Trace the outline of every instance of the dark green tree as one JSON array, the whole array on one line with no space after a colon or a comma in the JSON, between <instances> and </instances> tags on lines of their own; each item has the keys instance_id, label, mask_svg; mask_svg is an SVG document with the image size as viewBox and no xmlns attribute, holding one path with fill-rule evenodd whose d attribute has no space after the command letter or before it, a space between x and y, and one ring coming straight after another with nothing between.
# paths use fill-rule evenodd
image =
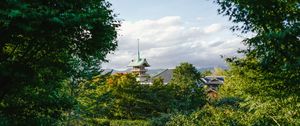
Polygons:
<instances>
[{"instance_id":1,"label":"dark green tree","mask_svg":"<svg viewBox=\"0 0 300 126\"><path fill-rule=\"evenodd\" d=\"M228 18L233 22L241 24L236 26L232 27L232 31L238 30L243 33L247 33L251 32L257 34L253 37L245 40L242 42L249 48L239 51L245 54L247 58L246 60L227 59L240 66L247 65L251 68L260 70L267 73L274 73L267 78L277 78L284 81L284 85L273 85L273 88L281 89L291 93L299 93L300 85L299 87L300 77L300 42L299 38L300 32L300 22L299 24L300 16L299 1L291 0L292 1L274 0L257 1L243 0L215 0L220 6L219 12L230 17ZM258 62L247 62L247 59L254 60Z\"/></svg>"},{"instance_id":2,"label":"dark green tree","mask_svg":"<svg viewBox=\"0 0 300 126\"><path fill-rule=\"evenodd\" d=\"M299 125L300 119L299 111L300 65L299 59L300 55L299 35L300 31L299 23L300 15L299 1L295 0L214 0L220 6L219 13L229 17L229 20L237 24L231 28L234 32L239 31L242 33L251 33L253 37L248 38L243 41L247 49L237 51L246 55L241 58L226 58L230 66L229 70L225 72L226 77L224 85L220 88L219 93L221 98L211 104L205 106L203 110L198 110L189 115L178 115L171 118L171 122L166 123L172 125L180 124L195 125Z\"/></svg>"},{"instance_id":3,"label":"dark green tree","mask_svg":"<svg viewBox=\"0 0 300 126\"><path fill-rule=\"evenodd\" d=\"M193 86L200 82L201 75L193 65L185 62L186 63L182 63L174 69L173 74L173 75L172 79L170 83L173 84L178 85L184 87L189 86Z\"/></svg>"},{"instance_id":4,"label":"dark green tree","mask_svg":"<svg viewBox=\"0 0 300 126\"><path fill-rule=\"evenodd\" d=\"M82 117L89 119L105 118L113 120L116 119L132 119L130 120L139 119L145 119L153 117L158 116L162 113L167 113L170 108L170 102L173 98L168 89L163 85L158 85L154 86L150 85L143 85L139 84L136 80L135 75L131 74L117 74L111 75L105 78L104 76L97 76L93 79L84 83L81 83L80 87L86 90L77 97L80 102L83 112Z\"/></svg>"},{"instance_id":5,"label":"dark green tree","mask_svg":"<svg viewBox=\"0 0 300 126\"><path fill-rule=\"evenodd\" d=\"M227 15L231 21L239 25L232 27L232 31L240 31L243 33L254 33L254 36L243 41L247 48L246 50L241 50L238 52L246 54L244 58L228 58L227 60L231 66L224 85L221 89L221 94L225 97L237 97L245 99L247 101L239 104L248 109L247 118L244 122L248 125L277 125L286 124L299 125L300 118L297 104L299 100L300 78L300 43L299 39L300 31L300 14L299 1L268 0L262 1L254 0L215 0L220 6L219 12L222 14ZM294 111L289 114L284 114L289 112Z\"/></svg>"},{"instance_id":6,"label":"dark green tree","mask_svg":"<svg viewBox=\"0 0 300 126\"><path fill-rule=\"evenodd\" d=\"M66 113L73 108L74 102L70 83L83 77L81 73L83 68L88 67L87 74L96 66L91 63L105 61L106 54L116 49L117 43L115 40L117 35L116 29L119 25L119 21L115 20L115 16L109 8L111 5L104 0L66 1L39 1L5 0L0 2L0 70L0 117L3 124L8 124L13 122L19 126L23 123L35 125L36 124L51 124L56 125L57 121L61 121Z\"/></svg>"},{"instance_id":7,"label":"dark green tree","mask_svg":"<svg viewBox=\"0 0 300 126\"><path fill-rule=\"evenodd\" d=\"M178 109L180 111L190 111L200 107L205 104L205 97L202 84L200 80L201 79L201 75L193 65L188 63L182 63L174 69L172 78L168 85L172 88L174 88L171 90L176 92L173 92L175 100L174 101L173 107Z\"/></svg>"}]
</instances>

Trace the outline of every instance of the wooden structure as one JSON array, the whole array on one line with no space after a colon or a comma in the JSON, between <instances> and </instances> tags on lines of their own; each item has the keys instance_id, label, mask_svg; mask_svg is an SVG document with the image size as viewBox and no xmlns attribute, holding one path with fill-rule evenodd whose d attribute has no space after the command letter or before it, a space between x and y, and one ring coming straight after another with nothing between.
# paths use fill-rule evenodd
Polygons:
<instances>
[{"instance_id":1,"label":"wooden structure","mask_svg":"<svg viewBox=\"0 0 300 126\"><path fill-rule=\"evenodd\" d=\"M137 58L135 60L131 60L131 61L128 66L128 67L132 67L131 73L132 72L137 74L137 81L140 81L141 83L145 83L149 81L150 77L147 73L146 75L147 70L146 67L150 67L149 63L147 62L146 58L141 58L140 56L139 45L139 41L138 44L138 51Z\"/></svg>"}]
</instances>

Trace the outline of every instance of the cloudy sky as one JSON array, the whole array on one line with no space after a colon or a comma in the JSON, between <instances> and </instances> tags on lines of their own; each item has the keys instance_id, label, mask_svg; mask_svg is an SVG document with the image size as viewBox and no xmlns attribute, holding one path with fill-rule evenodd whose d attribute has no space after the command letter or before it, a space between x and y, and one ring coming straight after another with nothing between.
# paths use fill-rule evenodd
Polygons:
<instances>
[{"instance_id":1,"label":"cloudy sky","mask_svg":"<svg viewBox=\"0 0 300 126\"><path fill-rule=\"evenodd\" d=\"M131 60L137 57L137 39L140 40L141 57L147 59L152 68L173 68L181 62L188 62L193 64L197 67L203 67L224 66L225 64L223 59L221 59L220 55L230 56L237 55L236 50L244 46L240 43L243 37L239 37L228 29L233 25L228 21L228 17L224 17L217 14L217 5L210 0L126 0L110 0L113 9L115 13L119 14L118 18L124 21L118 32L119 36L118 38L119 44L118 48L114 53L107 56L109 63L104 63L102 68L125 69Z\"/></svg>"}]
</instances>

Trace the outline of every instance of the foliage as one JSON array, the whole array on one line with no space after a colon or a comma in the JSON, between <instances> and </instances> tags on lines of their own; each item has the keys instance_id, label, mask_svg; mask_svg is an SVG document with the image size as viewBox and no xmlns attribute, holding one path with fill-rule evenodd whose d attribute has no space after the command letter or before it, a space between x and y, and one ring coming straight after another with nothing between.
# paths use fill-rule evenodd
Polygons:
<instances>
[{"instance_id":1,"label":"foliage","mask_svg":"<svg viewBox=\"0 0 300 126\"><path fill-rule=\"evenodd\" d=\"M171 117L170 121L169 121L164 125L169 126L180 126L178 125L183 126L195 126L194 122L192 121L194 120L190 120L189 117L183 114L177 113L179 114L175 114Z\"/></svg>"},{"instance_id":2,"label":"foliage","mask_svg":"<svg viewBox=\"0 0 300 126\"><path fill-rule=\"evenodd\" d=\"M173 126L179 125L188 126L192 126L205 125L209 126L222 125L230 125L234 126L237 125L241 125L244 124L239 122L240 121L242 122L243 118L239 117L242 116L246 119L246 115L242 112L239 110L235 110L229 107L223 108L225 107L216 107L218 108L208 105L205 106L205 107L194 112L190 114L177 114L173 115L169 122L166 123L166 125ZM238 115L241 114L243 115Z\"/></svg>"},{"instance_id":3,"label":"foliage","mask_svg":"<svg viewBox=\"0 0 300 126\"><path fill-rule=\"evenodd\" d=\"M159 112L164 111L166 111L166 107L160 106L160 102L156 102L160 100L165 97L164 96L160 97L162 94L167 92L162 92L159 90L152 89L155 87L151 87L148 85L140 85L136 80L135 76L131 74L115 74L117 75L113 75L107 80L107 84L108 88L107 91L111 94L111 98L113 98L108 101L103 101L103 103L108 103L112 106L106 109L110 111L105 115L112 114L107 118L114 119L145 119L148 117L159 114Z\"/></svg>"},{"instance_id":4,"label":"foliage","mask_svg":"<svg viewBox=\"0 0 300 126\"><path fill-rule=\"evenodd\" d=\"M143 120L113 120L110 122L110 126L149 126L151 125L150 122Z\"/></svg>"},{"instance_id":5,"label":"foliage","mask_svg":"<svg viewBox=\"0 0 300 126\"><path fill-rule=\"evenodd\" d=\"M257 124L261 124L267 125L271 124L275 125L280 124L288 124L299 125L300 116L299 106L299 96L292 93L288 93L283 90L279 89L274 89L273 86L283 84L285 83L284 80L272 79L266 79L265 76L272 76L273 73L265 73L255 70L248 69L244 67L239 67L233 66L227 76L227 80L220 90L220 94L224 97L235 97L245 99L245 102L238 103L241 107L247 108L248 112L247 111L248 116L247 120L248 124L256 125Z\"/></svg>"},{"instance_id":6,"label":"foliage","mask_svg":"<svg viewBox=\"0 0 300 126\"><path fill-rule=\"evenodd\" d=\"M89 119L85 119L87 120L83 122L69 123L69 125L81 125L98 126L150 126L151 124L152 123L146 120L114 120L99 118L87 118Z\"/></svg>"},{"instance_id":7,"label":"foliage","mask_svg":"<svg viewBox=\"0 0 300 126\"><path fill-rule=\"evenodd\" d=\"M88 118L86 119L100 118L112 120L150 120L152 125L159 125L163 124L167 121L169 117L168 113L179 112L191 112L191 111L201 107L205 104L205 98L202 91L202 88L198 87L188 87L184 88L175 84L165 85L162 84L162 79L158 79L157 84L149 85L143 85L136 81L136 75L129 73L118 73L111 75L102 75L96 76L91 80L81 83L81 87L84 92L80 94L77 98L80 103L82 113L80 114L83 119Z\"/></svg>"},{"instance_id":8,"label":"foliage","mask_svg":"<svg viewBox=\"0 0 300 126\"><path fill-rule=\"evenodd\" d=\"M110 76L104 81L96 80L94 84L96 87L89 90L85 89L87 94L83 94L77 99L82 103L83 107L88 107L87 109L89 113L90 114L86 113L86 117L93 117L115 119L145 119L152 116L157 115L161 112L167 112L167 102L160 102L164 99L170 99L171 94L170 96L166 90L162 90L155 86L143 85L139 84L136 80L135 75L131 74L115 74ZM86 84L90 85L90 81Z\"/></svg>"},{"instance_id":9,"label":"foliage","mask_svg":"<svg viewBox=\"0 0 300 126\"><path fill-rule=\"evenodd\" d=\"M217 67L215 67L212 73L214 76L225 76L226 72L224 69Z\"/></svg>"},{"instance_id":10,"label":"foliage","mask_svg":"<svg viewBox=\"0 0 300 126\"><path fill-rule=\"evenodd\" d=\"M254 37L246 39L242 42L249 48L238 51L246 56L242 58L229 58L225 59L229 62L230 67L229 71L225 72L226 78L224 85L219 90L221 98L190 114L179 113L172 116L167 125L299 125L300 121L299 100L300 64L299 59L300 55L299 36L299 14L300 10L298 1L267 0L265 1L241 0L215 0L216 3L220 5L219 13L229 16L229 19L238 25L231 28L234 32L238 30L244 33L255 33Z\"/></svg>"},{"instance_id":11,"label":"foliage","mask_svg":"<svg viewBox=\"0 0 300 126\"><path fill-rule=\"evenodd\" d=\"M298 125L300 121L299 110L300 68L300 64L299 60L300 54L299 35L300 31L299 22L299 14L300 10L298 1L269 0L265 1L237 0L215 0L220 6L219 12L229 16L230 20L240 25L232 27L232 31L239 30L243 33L252 32L256 34L251 38L246 39L242 42L247 46L247 50L240 50L239 52L246 54L244 58L228 58L227 60L231 66L231 68L227 75L225 84L221 89L221 93L223 97L235 97L244 99L246 101L239 104L248 110L245 114L247 115L247 119L245 121L247 125L279 125L283 124Z\"/></svg>"},{"instance_id":12,"label":"foliage","mask_svg":"<svg viewBox=\"0 0 300 126\"><path fill-rule=\"evenodd\" d=\"M204 70L206 71L201 72L202 76L212 76L212 72L209 68L209 70Z\"/></svg>"},{"instance_id":13,"label":"foliage","mask_svg":"<svg viewBox=\"0 0 300 126\"><path fill-rule=\"evenodd\" d=\"M117 44L115 40L116 36L116 29L119 25L119 21L115 20L115 16L109 8L110 4L104 0L70 1L37 1L5 0L0 2L0 70L0 118L5 118L7 124L24 125L58 125L67 118L63 118L68 116L76 103L73 95L74 93L71 84L73 80L68 80L77 74L87 64L91 64L91 61L104 61L105 55L116 48ZM77 75L76 79L81 78ZM81 61L75 63L74 61Z\"/></svg>"},{"instance_id":14,"label":"foliage","mask_svg":"<svg viewBox=\"0 0 300 126\"><path fill-rule=\"evenodd\" d=\"M300 44L299 37L300 31L299 14L300 10L298 1L286 1L278 0L272 1L270 0L264 1L238 0L215 0L220 6L219 12L229 16L232 21L242 25L233 27L233 30L240 30L243 32L253 32L256 34L254 37L244 40L244 44L248 46L248 49L240 51L246 54L247 60L229 59L227 60L233 62L238 65L249 65L249 68L253 68L268 73L275 73L270 76L264 76L267 78L279 78L284 81L284 85L276 85L283 89L288 89L292 93L297 93L300 87L299 85L300 79ZM248 58L251 62L255 60L255 64L247 62Z\"/></svg>"},{"instance_id":15,"label":"foliage","mask_svg":"<svg viewBox=\"0 0 300 126\"><path fill-rule=\"evenodd\" d=\"M153 83L152 81L153 86L162 86L164 84L163 80L164 82L163 78L159 77L158 78L154 78Z\"/></svg>"},{"instance_id":16,"label":"foliage","mask_svg":"<svg viewBox=\"0 0 300 126\"><path fill-rule=\"evenodd\" d=\"M283 125L300 125L299 84L300 80L299 43L299 3L296 1L284 1L280 0L266 1L234 0L215 0L220 6L219 12L229 16L231 20L239 25L232 27L233 31L239 30L243 33L255 33L254 37L243 40L248 49L238 51L246 55L242 58L227 58L231 69L225 72L219 68L215 70L215 75L226 75L225 84L220 88L219 93L221 97L211 102L206 103L201 85L199 81L201 75L191 64L183 63L176 67L173 78L168 85L161 85L161 80L157 79L154 86L144 85L139 85L135 80L133 75L112 75L106 82L102 81L100 85L99 91L95 90L96 97L89 99L92 101L98 101L100 106L92 108L99 111L92 111L97 113L90 115L86 115L86 117L91 117L115 119L129 119L133 120L138 119L150 119L151 125ZM92 102L81 102L84 103L94 103Z\"/></svg>"},{"instance_id":17,"label":"foliage","mask_svg":"<svg viewBox=\"0 0 300 126\"><path fill-rule=\"evenodd\" d=\"M171 81L170 84L177 85L185 88L190 86L194 86L198 83L199 83L201 76L200 74L195 67L191 64L185 62L183 63L182 63L173 70L173 76Z\"/></svg>"},{"instance_id":18,"label":"foliage","mask_svg":"<svg viewBox=\"0 0 300 126\"><path fill-rule=\"evenodd\" d=\"M152 126L163 126L170 120L171 116L173 113L171 114L161 114L160 116L152 118L149 120Z\"/></svg>"},{"instance_id":19,"label":"foliage","mask_svg":"<svg viewBox=\"0 0 300 126\"><path fill-rule=\"evenodd\" d=\"M264 103L255 105L257 106L251 106L247 105L247 103L240 99L231 97L232 98L223 98L210 105L208 104L202 108L197 110L190 114L177 113L172 115L170 120L165 124L170 125L187 125L185 126L194 125L278 125L282 124L295 125L299 125L299 112L297 109L292 107L296 104L297 101L293 101L292 98L281 101L277 100L276 102L272 101L267 101L266 99ZM283 109L279 107L287 106ZM289 105L293 103L294 105Z\"/></svg>"},{"instance_id":20,"label":"foliage","mask_svg":"<svg viewBox=\"0 0 300 126\"><path fill-rule=\"evenodd\" d=\"M173 72L173 76L168 86L170 86L174 92L176 101L174 105L173 104L173 108L177 108L180 110L188 111L191 110L194 110L190 108L196 108L204 105L205 103L205 97L203 89L200 79L201 75L193 65L188 63L181 63L180 65L175 68Z\"/></svg>"}]
</instances>

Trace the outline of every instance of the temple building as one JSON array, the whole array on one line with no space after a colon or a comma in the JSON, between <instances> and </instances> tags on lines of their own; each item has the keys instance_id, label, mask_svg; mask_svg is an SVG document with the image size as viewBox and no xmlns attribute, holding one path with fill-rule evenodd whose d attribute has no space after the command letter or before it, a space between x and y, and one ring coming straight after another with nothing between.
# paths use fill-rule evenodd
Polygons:
<instances>
[{"instance_id":1,"label":"temple building","mask_svg":"<svg viewBox=\"0 0 300 126\"><path fill-rule=\"evenodd\" d=\"M225 76L206 76L202 78L201 79L203 83L204 81L204 85L206 85L211 89L216 91L224 82L224 80Z\"/></svg>"},{"instance_id":2,"label":"temple building","mask_svg":"<svg viewBox=\"0 0 300 126\"><path fill-rule=\"evenodd\" d=\"M131 61L128 66L128 67L132 67L132 68L131 72L135 73L139 76L137 76L137 81L141 82L142 83L149 83L150 81L150 76L151 75L147 74L147 70L146 67L150 67L149 63L147 62L146 58L141 58L140 56L139 45L139 41L138 44L138 51L137 58L132 60Z\"/></svg>"},{"instance_id":3,"label":"temple building","mask_svg":"<svg viewBox=\"0 0 300 126\"><path fill-rule=\"evenodd\" d=\"M131 72L137 74L137 81L138 81L142 84L152 84L153 80L157 78L162 78L164 84L168 84L171 80L173 76L173 70L175 69L161 69L157 71L153 70L147 70L146 67L150 67L149 63L147 62L146 58L142 58L140 57L139 40L138 42L138 46L137 55L136 59L131 60L131 61L128 66L128 67L132 67ZM208 86L209 91L213 91L216 92L220 86L221 85L224 83L224 76L206 76L202 78L201 77L201 81L199 85L204 85Z\"/></svg>"}]
</instances>

